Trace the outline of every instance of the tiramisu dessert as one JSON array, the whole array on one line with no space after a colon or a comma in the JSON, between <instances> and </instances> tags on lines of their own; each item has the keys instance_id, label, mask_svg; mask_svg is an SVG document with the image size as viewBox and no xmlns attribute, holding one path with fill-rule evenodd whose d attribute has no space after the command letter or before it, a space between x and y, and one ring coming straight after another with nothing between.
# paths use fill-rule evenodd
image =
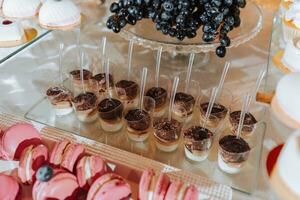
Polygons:
<instances>
[{"instance_id":1,"label":"tiramisu dessert","mask_svg":"<svg viewBox=\"0 0 300 200\"><path fill-rule=\"evenodd\" d=\"M256 118L249 112L245 113L245 118L243 124L242 130L241 132L242 136L249 136L255 131L257 122ZM231 112L229 116L230 126L233 133L236 133L237 131L240 120L241 111L233 111L235 112Z\"/></svg>"},{"instance_id":2,"label":"tiramisu dessert","mask_svg":"<svg viewBox=\"0 0 300 200\"><path fill-rule=\"evenodd\" d=\"M150 114L147 111L139 109L132 109L127 112L125 116L125 120L127 125L127 129L128 137L134 141L141 142L146 140L149 136L149 131L151 127L152 122Z\"/></svg>"},{"instance_id":3,"label":"tiramisu dessert","mask_svg":"<svg viewBox=\"0 0 300 200\"><path fill-rule=\"evenodd\" d=\"M109 132L116 132L122 129L123 125L122 120L122 116L123 110L124 108L122 104L119 100L111 98L112 99L106 98L99 103L98 107L98 111L100 119L100 124L103 130Z\"/></svg>"},{"instance_id":4,"label":"tiramisu dessert","mask_svg":"<svg viewBox=\"0 0 300 200\"><path fill-rule=\"evenodd\" d=\"M251 150L249 144L244 140L241 137L237 138L236 136L232 135L229 135L222 137L219 142L218 164L221 170L227 173L232 174L239 173L243 165L244 165L248 158Z\"/></svg>"},{"instance_id":5,"label":"tiramisu dessert","mask_svg":"<svg viewBox=\"0 0 300 200\"><path fill-rule=\"evenodd\" d=\"M178 121L174 119L171 120L165 119L162 120L157 122L154 126L154 130L155 142L158 149L165 152L171 152L177 149L179 142L180 135L181 129L181 125Z\"/></svg>"},{"instance_id":6,"label":"tiramisu dessert","mask_svg":"<svg viewBox=\"0 0 300 200\"><path fill-rule=\"evenodd\" d=\"M179 93L176 93L175 98L173 110L173 115L171 116L175 117L173 118L180 122L189 122L192 118L192 116L194 108L195 103L195 99L192 95L181 92L177 92Z\"/></svg>"},{"instance_id":7,"label":"tiramisu dessert","mask_svg":"<svg viewBox=\"0 0 300 200\"><path fill-rule=\"evenodd\" d=\"M77 94L82 92L84 87L85 92L86 91L90 91L91 87L91 84L93 75L91 71L84 69L83 72L83 84L82 86L81 74L81 70L77 69L79 70L74 70L70 72L70 74L72 81L74 92L74 93L78 93Z\"/></svg>"},{"instance_id":8,"label":"tiramisu dessert","mask_svg":"<svg viewBox=\"0 0 300 200\"><path fill-rule=\"evenodd\" d=\"M155 101L155 105L154 114L153 112L154 117L162 117L165 113L167 109L167 99L168 95L166 90L164 88L160 87L152 87L146 92L146 96L148 96L154 99Z\"/></svg>"},{"instance_id":9,"label":"tiramisu dessert","mask_svg":"<svg viewBox=\"0 0 300 200\"><path fill-rule=\"evenodd\" d=\"M137 83L133 81L125 80L120 80L122 81L117 82L115 86L117 94L120 99L127 108L132 107L136 107L138 103L138 93L139 87Z\"/></svg>"},{"instance_id":10,"label":"tiramisu dessert","mask_svg":"<svg viewBox=\"0 0 300 200\"><path fill-rule=\"evenodd\" d=\"M72 97L72 93L70 91L63 87L57 86L53 86L55 87L50 87L46 92L46 94L51 104L55 111L55 114L59 116L66 115L72 112L73 110L71 102Z\"/></svg>"},{"instance_id":11,"label":"tiramisu dessert","mask_svg":"<svg viewBox=\"0 0 300 200\"><path fill-rule=\"evenodd\" d=\"M93 86L95 91L97 92L95 93L100 95L100 96L105 94L107 90L106 85L106 74L104 73L98 73L100 74L97 74L92 78L93 82ZM109 76L109 95L112 96L113 94L114 82L113 77L110 73Z\"/></svg>"},{"instance_id":12,"label":"tiramisu dessert","mask_svg":"<svg viewBox=\"0 0 300 200\"><path fill-rule=\"evenodd\" d=\"M193 126L183 132L184 140L184 144L185 154L187 158L193 161L197 161L199 162L204 160L207 158L212 145L213 139L213 133L209 130L200 126Z\"/></svg>"},{"instance_id":13,"label":"tiramisu dessert","mask_svg":"<svg viewBox=\"0 0 300 200\"><path fill-rule=\"evenodd\" d=\"M86 123L92 122L96 120L98 116L97 109L97 97L94 93L88 92L84 93L82 93L72 99L72 102L73 106L75 109L78 119L83 122L88 122Z\"/></svg>"},{"instance_id":14,"label":"tiramisu dessert","mask_svg":"<svg viewBox=\"0 0 300 200\"><path fill-rule=\"evenodd\" d=\"M207 127L214 128L216 128L223 119L225 119L226 115L227 115L228 109L224 106L218 103L214 103L212 108L211 113L206 123ZM209 102L203 102L205 103L200 103L200 117L202 121L205 120L205 116L209 105Z\"/></svg>"}]
</instances>

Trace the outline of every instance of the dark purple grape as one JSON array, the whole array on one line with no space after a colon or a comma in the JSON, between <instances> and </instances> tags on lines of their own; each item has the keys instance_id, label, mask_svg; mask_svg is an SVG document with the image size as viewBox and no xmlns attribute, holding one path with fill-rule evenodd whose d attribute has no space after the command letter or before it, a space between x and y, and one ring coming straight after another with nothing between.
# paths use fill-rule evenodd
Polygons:
<instances>
[{"instance_id":1,"label":"dark purple grape","mask_svg":"<svg viewBox=\"0 0 300 200\"><path fill-rule=\"evenodd\" d=\"M221 58L223 58L226 54L226 48L224 46L220 46L218 47L217 47L216 51L216 55Z\"/></svg>"}]
</instances>

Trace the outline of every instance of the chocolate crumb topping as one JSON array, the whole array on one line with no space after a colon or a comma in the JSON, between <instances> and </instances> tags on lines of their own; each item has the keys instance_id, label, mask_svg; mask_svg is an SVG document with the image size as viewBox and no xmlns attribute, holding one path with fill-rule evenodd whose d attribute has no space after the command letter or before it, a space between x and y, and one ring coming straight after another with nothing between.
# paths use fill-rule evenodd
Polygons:
<instances>
[{"instance_id":1,"label":"chocolate crumb topping","mask_svg":"<svg viewBox=\"0 0 300 200\"><path fill-rule=\"evenodd\" d=\"M191 128L187 129L184 133L184 138L186 139L190 139L195 141L199 141L210 138L213 135L212 132L207 129L202 128L204 127L196 126L192 126Z\"/></svg>"},{"instance_id":2,"label":"chocolate crumb topping","mask_svg":"<svg viewBox=\"0 0 300 200\"><path fill-rule=\"evenodd\" d=\"M80 80L81 78L80 70L74 70L70 72L70 74L74 80ZM84 69L83 70L83 78L84 80L88 80L92 78L92 76L93 76L91 71Z\"/></svg>"},{"instance_id":3,"label":"chocolate crumb topping","mask_svg":"<svg viewBox=\"0 0 300 200\"><path fill-rule=\"evenodd\" d=\"M238 139L236 136L232 135L226 135L228 136L224 136L219 142L220 147L226 151L232 153L242 153L246 152L250 150L250 146L249 145L246 141L241 138Z\"/></svg>"},{"instance_id":4,"label":"chocolate crumb topping","mask_svg":"<svg viewBox=\"0 0 300 200\"><path fill-rule=\"evenodd\" d=\"M211 113L211 115L216 117L220 119L223 119L226 115L228 111L228 109L224 106L220 104L216 103L214 103ZM200 108L201 106L203 113L204 111L204 115L206 113L208 108L209 102L207 102L200 105Z\"/></svg>"},{"instance_id":5,"label":"chocolate crumb topping","mask_svg":"<svg viewBox=\"0 0 300 200\"><path fill-rule=\"evenodd\" d=\"M96 107L97 100L97 96L93 93L89 92L85 92L87 93L82 93L78 95L78 96L73 99L73 103L75 104L76 108L78 111L82 111L90 109Z\"/></svg>"},{"instance_id":6,"label":"chocolate crumb topping","mask_svg":"<svg viewBox=\"0 0 300 200\"><path fill-rule=\"evenodd\" d=\"M104 73L100 73L96 75L92 78L98 83L100 87L106 88L106 76L105 78L106 74ZM109 76L109 86L112 87L113 87L114 84L113 77L110 73Z\"/></svg>"},{"instance_id":7,"label":"chocolate crumb topping","mask_svg":"<svg viewBox=\"0 0 300 200\"><path fill-rule=\"evenodd\" d=\"M141 131L145 130L149 128L151 124L151 118L148 112L145 111L140 109L132 109L134 110L129 110L125 116L125 118L127 122L129 127L135 130Z\"/></svg>"},{"instance_id":8,"label":"chocolate crumb topping","mask_svg":"<svg viewBox=\"0 0 300 200\"><path fill-rule=\"evenodd\" d=\"M116 83L116 88L117 92L120 97L125 96L127 97L125 98L130 100L133 99L137 96L138 90L138 84L136 82L132 81L124 80L122 80Z\"/></svg>"},{"instance_id":9,"label":"chocolate crumb topping","mask_svg":"<svg viewBox=\"0 0 300 200\"><path fill-rule=\"evenodd\" d=\"M257 121L255 117L250 113L249 112L245 114L244 125L252 125L257 123ZM231 113L230 112L230 117L233 122L238 124L240 120L241 111L235 111Z\"/></svg>"},{"instance_id":10,"label":"chocolate crumb topping","mask_svg":"<svg viewBox=\"0 0 300 200\"><path fill-rule=\"evenodd\" d=\"M189 115L190 113L189 114L190 111L193 107L195 103L195 100L193 96L182 92L178 92L177 94L176 92L175 99L175 105L181 105L184 110L184 111L188 112Z\"/></svg>"},{"instance_id":11,"label":"chocolate crumb topping","mask_svg":"<svg viewBox=\"0 0 300 200\"><path fill-rule=\"evenodd\" d=\"M70 101L71 99L71 92L65 88L56 86L55 87L51 87L46 91L46 95L51 98L52 98L53 103L55 103L63 101Z\"/></svg>"},{"instance_id":12,"label":"chocolate crumb topping","mask_svg":"<svg viewBox=\"0 0 300 200\"><path fill-rule=\"evenodd\" d=\"M155 130L155 134L157 137L167 141L178 140L180 135L181 129L181 125L177 120L173 119L170 121L166 119L165 119L161 121L156 123L154 126Z\"/></svg>"},{"instance_id":13,"label":"chocolate crumb topping","mask_svg":"<svg viewBox=\"0 0 300 200\"><path fill-rule=\"evenodd\" d=\"M123 106L121 102L119 100L115 99L108 99L108 98L101 101L98 106L98 111L101 119L108 120L121 119L123 111Z\"/></svg>"},{"instance_id":14,"label":"chocolate crumb topping","mask_svg":"<svg viewBox=\"0 0 300 200\"><path fill-rule=\"evenodd\" d=\"M155 101L155 107L158 108L166 104L167 98L167 92L164 88L158 87L154 87L150 88L146 93L146 96L148 96L154 99Z\"/></svg>"}]
</instances>

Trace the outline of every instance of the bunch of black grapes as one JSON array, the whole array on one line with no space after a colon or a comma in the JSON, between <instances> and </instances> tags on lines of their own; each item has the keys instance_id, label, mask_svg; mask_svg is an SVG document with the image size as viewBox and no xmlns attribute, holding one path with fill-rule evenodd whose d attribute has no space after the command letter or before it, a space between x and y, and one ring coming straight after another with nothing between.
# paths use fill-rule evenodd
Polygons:
<instances>
[{"instance_id":1,"label":"bunch of black grapes","mask_svg":"<svg viewBox=\"0 0 300 200\"><path fill-rule=\"evenodd\" d=\"M220 45L216 50L216 54L220 57L224 57L226 53L226 49L231 43L228 33L235 28L240 26L241 21L240 16L240 8L244 8L246 5L246 0L120 0L111 4L110 10L113 14L106 22L107 27L117 33L128 24L133 25L144 18L149 18L155 23L156 29L166 35L177 38L179 40L183 40L186 38L193 38L197 36L197 30L202 27L202 40L207 43L215 41L215 39L219 39Z\"/></svg>"}]
</instances>

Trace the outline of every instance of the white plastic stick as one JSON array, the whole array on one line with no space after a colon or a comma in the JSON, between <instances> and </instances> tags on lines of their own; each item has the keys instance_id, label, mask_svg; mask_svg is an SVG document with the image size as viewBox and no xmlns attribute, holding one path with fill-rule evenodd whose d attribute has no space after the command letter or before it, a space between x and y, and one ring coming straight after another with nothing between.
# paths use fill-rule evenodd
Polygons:
<instances>
[{"instance_id":1,"label":"white plastic stick","mask_svg":"<svg viewBox=\"0 0 300 200\"><path fill-rule=\"evenodd\" d=\"M205 116L205 118L202 125L203 128L206 128L207 122L211 114L211 112L215 103L217 95L217 91L218 91L217 87L214 87L212 90L211 95L208 106Z\"/></svg>"},{"instance_id":2,"label":"white plastic stick","mask_svg":"<svg viewBox=\"0 0 300 200\"><path fill-rule=\"evenodd\" d=\"M244 123L244 121L246 113L247 106L250 100L250 95L251 94L247 93L244 98L243 103L243 104L242 108L239 122L238 126L237 133L236 137L239 139L241 134Z\"/></svg>"},{"instance_id":3,"label":"white plastic stick","mask_svg":"<svg viewBox=\"0 0 300 200\"><path fill-rule=\"evenodd\" d=\"M103 67L105 66L106 49L107 39L105 35L102 39L101 44L100 43L101 47L98 49L101 50L100 53L101 65L102 69L99 70L103 71Z\"/></svg>"},{"instance_id":4,"label":"white plastic stick","mask_svg":"<svg viewBox=\"0 0 300 200\"><path fill-rule=\"evenodd\" d=\"M63 85L63 80L64 82L63 75L63 70L62 61L63 57L64 43L60 43L59 48L59 72L60 84Z\"/></svg>"},{"instance_id":5,"label":"white plastic stick","mask_svg":"<svg viewBox=\"0 0 300 200\"><path fill-rule=\"evenodd\" d=\"M186 80L185 91L184 89L185 93L188 93L189 86L191 75L193 64L195 56L195 53L191 53L190 55L188 67L186 76Z\"/></svg>"},{"instance_id":6,"label":"white plastic stick","mask_svg":"<svg viewBox=\"0 0 300 200\"><path fill-rule=\"evenodd\" d=\"M156 59L156 67L155 82L156 83L155 86L158 87L159 85L159 79L160 73L161 57L163 48L162 46L158 49Z\"/></svg>"},{"instance_id":7,"label":"white plastic stick","mask_svg":"<svg viewBox=\"0 0 300 200\"><path fill-rule=\"evenodd\" d=\"M130 40L129 44L128 55L128 80L130 80L131 73L132 63L133 48L134 44L133 40Z\"/></svg>"},{"instance_id":8,"label":"white plastic stick","mask_svg":"<svg viewBox=\"0 0 300 200\"><path fill-rule=\"evenodd\" d=\"M254 100L259 89L263 79L266 74L266 70L261 70L259 75L257 79L255 87L251 94L249 103L248 103L246 108L246 112L248 112L249 109L252 101Z\"/></svg>"},{"instance_id":9,"label":"white plastic stick","mask_svg":"<svg viewBox=\"0 0 300 200\"><path fill-rule=\"evenodd\" d=\"M80 75L82 87L83 93L85 93L84 80L84 67L83 69L84 63L84 51L83 53L82 49L80 49Z\"/></svg>"},{"instance_id":10,"label":"white plastic stick","mask_svg":"<svg viewBox=\"0 0 300 200\"><path fill-rule=\"evenodd\" d=\"M174 106L175 96L176 95L179 81L179 77L177 76L175 77L174 78L173 84L172 88L170 101L169 108L168 116L168 120L171 120L172 118L172 111Z\"/></svg>"},{"instance_id":11,"label":"white plastic stick","mask_svg":"<svg viewBox=\"0 0 300 200\"><path fill-rule=\"evenodd\" d=\"M140 97L140 109L143 110L143 106L144 96L145 89L147 77L148 69L149 68L145 67L142 69L141 82Z\"/></svg>"},{"instance_id":12,"label":"white plastic stick","mask_svg":"<svg viewBox=\"0 0 300 200\"><path fill-rule=\"evenodd\" d=\"M230 62L226 62L225 65L224 69L223 70L219 84L217 90L217 100L221 92L226 78L229 68L231 64Z\"/></svg>"},{"instance_id":13,"label":"white plastic stick","mask_svg":"<svg viewBox=\"0 0 300 200\"><path fill-rule=\"evenodd\" d=\"M110 85L109 78L110 66L110 62L109 58L107 58L105 64L106 62L105 67L105 74L106 88L107 94L109 98L109 100L111 100L111 96L109 91Z\"/></svg>"}]
</instances>

